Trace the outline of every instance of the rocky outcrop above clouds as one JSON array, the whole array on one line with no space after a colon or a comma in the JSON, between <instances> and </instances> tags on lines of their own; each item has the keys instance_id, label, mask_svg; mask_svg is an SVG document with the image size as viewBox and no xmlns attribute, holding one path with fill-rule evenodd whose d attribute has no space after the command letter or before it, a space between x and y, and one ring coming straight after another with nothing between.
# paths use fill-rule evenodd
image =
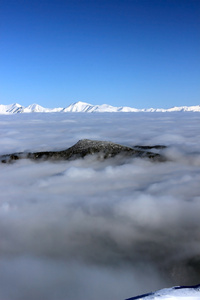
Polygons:
<instances>
[{"instance_id":1,"label":"rocky outcrop above clouds","mask_svg":"<svg viewBox=\"0 0 200 300\"><path fill-rule=\"evenodd\" d=\"M118 144L108 141L100 141L85 139L79 141L74 145L66 150L58 151L26 152L8 154L0 156L1 163L9 163L19 159L29 159L37 161L42 160L50 160L54 161L63 160L73 160L79 158L83 158L89 155L96 155L97 159L103 160L109 158L115 157L116 156L124 158L144 158L149 159L155 161L164 161L166 160L164 156L160 154L149 150L157 149L161 149L166 146L155 145L157 146L141 146L129 147Z\"/></svg>"}]
</instances>

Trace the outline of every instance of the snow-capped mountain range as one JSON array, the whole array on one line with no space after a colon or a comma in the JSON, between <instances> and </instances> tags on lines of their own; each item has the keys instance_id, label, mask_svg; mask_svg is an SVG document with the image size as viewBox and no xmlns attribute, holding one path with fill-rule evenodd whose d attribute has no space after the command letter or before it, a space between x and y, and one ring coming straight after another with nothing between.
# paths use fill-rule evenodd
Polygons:
<instances>
[{"instance_id":1,"label":"snow-capped mountain range","mask_svg":"<svg viewBox=\"0 0 200 300\"><path fill-rule=\"evenodd\" d=\"M115 107L110 105L105 104L101 105L93 105L88 103L82 102L78 101L80 102L73 103L68 106L65 108L45 108L37 104L33 104L26 107L23 106L17 103L9 105L4 105L0 104L0 114L24 113L43 112L43 113L58 112L85 112L89 113L96 112L100 113L103 112L184 112L200 112L200 105L194 106L185 106L169 108L169 109L158 108L138 109L130 107L123 106L119 107Z\"/></svg>"}]
</instances>

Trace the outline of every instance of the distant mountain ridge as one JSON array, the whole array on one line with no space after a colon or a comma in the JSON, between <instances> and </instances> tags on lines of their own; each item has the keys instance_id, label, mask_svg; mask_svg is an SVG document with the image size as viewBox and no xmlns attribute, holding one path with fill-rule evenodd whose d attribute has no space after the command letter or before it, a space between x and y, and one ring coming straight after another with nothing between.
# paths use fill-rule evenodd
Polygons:
<instances>
[{"instance_id":1,"label":"distant mountain ridge","mask_svg":"<svg viewBox=\"0 0 200 300\"><path fill-rule=\"evenodd\" d=\"M79 112L84 113L82 112L91 113L96 112L100 113L105 112L200 112L200 105L194 106L187 106L175 107L167 109L159 108L137 109L135 108L122 106L120 107L116 107L109 105L105 104L99 105L93 105L88 103L82 102L79 101L71 104L65 108L45 108L37 104L33 104L26 107L23 106L17 103L8 105L4 105L0 104L0 114L26 113L41 112L45 113L60 112L66 113L69 112Z\"/></svg>"}]
</instances>

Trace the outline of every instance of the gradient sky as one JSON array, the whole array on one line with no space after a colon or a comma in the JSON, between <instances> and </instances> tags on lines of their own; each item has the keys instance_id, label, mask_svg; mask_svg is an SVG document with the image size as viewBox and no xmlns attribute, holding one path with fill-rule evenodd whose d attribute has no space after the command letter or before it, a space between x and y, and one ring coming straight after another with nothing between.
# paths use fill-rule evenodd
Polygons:
<instances>
[{"instance_id":1,"label":"gradient sky","mask_svg":"<svg viewBox=\"0 0 200 300\"><path fill-rule=\"evenodd\" d=\"M159 107L168 107L186 105L200 105L200 0L194 0L92 0L0 0L0 104L10 104L16 102L26 106L32 103L38 103L45 107L67 107L71 102L82 101L97 104L107 103L116 106L130 106L138 108Z\"/></svg>"}]
</instances>

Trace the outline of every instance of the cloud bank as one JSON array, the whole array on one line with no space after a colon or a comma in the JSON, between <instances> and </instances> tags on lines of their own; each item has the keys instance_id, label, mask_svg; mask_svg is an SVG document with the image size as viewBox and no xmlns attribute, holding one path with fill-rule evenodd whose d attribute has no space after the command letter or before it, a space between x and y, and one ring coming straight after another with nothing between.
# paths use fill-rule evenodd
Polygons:
<instances>
[{"instance_id":1,"label":"cloud bank","mask_svg":"<svg viewBox=\"0 0 200 300\"><path fill-rule=\"evenodd\" d=\"M113 141L127 146L164 144L169 147L162 152L169 158L167 162L155 163L137 158L120 165L114 158L100 163L92 157L69 162L52 163L48 162L35 163L27 160L22 160L10 165L0 164L0 300L50 299L57 300L101 299L118 300L173 285L198 284L200 272L200 236L199 232L200 190L200 126L198 113L184 114L120 114L82 115L72 114L64 115L55 113L51 115L44 114L0 116L0 154L27 151L61 150L69 147L81 139L86 138Z\"/></svg>"}]
</instances>

